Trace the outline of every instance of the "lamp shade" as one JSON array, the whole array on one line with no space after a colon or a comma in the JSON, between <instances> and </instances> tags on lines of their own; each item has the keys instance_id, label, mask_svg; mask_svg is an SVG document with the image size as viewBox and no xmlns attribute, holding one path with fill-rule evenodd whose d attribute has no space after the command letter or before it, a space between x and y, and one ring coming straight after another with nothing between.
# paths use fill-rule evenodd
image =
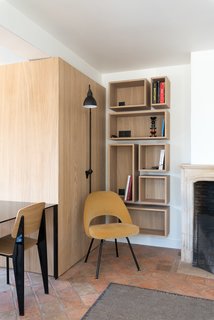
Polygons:
<instances>
[{"instance_id":1,"label":"lamp shade","mask_svg":"<svg viewBox=\"0 0 214 320\"><path fill-rule=\"evenodd\" d=\"M98 107L97 106L96 100L94 99L93 94L90 88L90 84L89 87L88 91L87 96L84 101L83 103L83 107L86 108L90 108L88 109L94 108Z\"/></svg>"}]
</instances>

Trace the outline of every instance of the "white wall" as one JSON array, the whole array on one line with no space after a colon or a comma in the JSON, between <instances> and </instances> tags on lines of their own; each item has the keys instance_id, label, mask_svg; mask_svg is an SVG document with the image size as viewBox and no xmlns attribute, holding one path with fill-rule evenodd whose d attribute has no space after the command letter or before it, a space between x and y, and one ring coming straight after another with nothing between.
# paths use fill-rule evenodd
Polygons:
<instances>
[{"instance_id":1,"label":"white wall","mask_svg":"<svg viewBox=\"0 0 214 320\"><path fill-rule=\"evenodd\" d=\"M190 158L191 154L190 149L190 73L190 65L183 65L181 66L175 66L141 70L107 74L103 74L103 84L107 90L107 107L109 104L109 88L108 83L111 81L145 78L149 79L156 76L168 76L171 84L171 99L170 118L170 173L170 195L171 199L170 204L170 232L168 237L152 236L146 236L140 235L137 237L132 239L132 242L140 244L176 248L180 248L181 242L181 202L180 187L181 183L180 170L180 164L190 162ZM108 122L106 128L108 129Z\"/></svg>"},{"instance_id":2,"label":"white wall","mask_svg":"<svg viewBox=\"0 0 214 320\"><path fill-rule=\"evenodd\" d=\"M44 30L27 17L4 0L0 0L0 26L11 32L15 34L22 39L29 43L49 56L54 57L60 57L85 74L97 82L101 84L101 74L86 62L76 55L73 51L69 49L51 35Z\"/></svg>"},{"instance_id":3,"label":"white wall","mask_svg":"<svg viewBox=\"0 0 214 320\"><path fill-rule=\"evenodd\" d=\"M214 128L214 56L214 50L209 51L193 52L191 55L191 121L191 164L214 164L214 150L213 146Z\"/></svg>"}]
</instances>

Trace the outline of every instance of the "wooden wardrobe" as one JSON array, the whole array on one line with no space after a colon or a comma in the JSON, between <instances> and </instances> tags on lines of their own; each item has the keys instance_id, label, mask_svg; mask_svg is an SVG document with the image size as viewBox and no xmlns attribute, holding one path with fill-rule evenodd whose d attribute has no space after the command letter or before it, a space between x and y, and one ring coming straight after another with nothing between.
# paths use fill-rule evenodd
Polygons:
<instances>
[{"instance_id":1,"label":"wooden wardrobe","mask_svg":"<svg viewBox=\"0 0 214 320\"><path fill-rule=\"evenodd\" d=\"M87 94L89 83L99 108L92 109L92 191L105 189L105 89L64 61L59 58L49 58L8 65L0 66L0 200L8 200L34 202L43 201L47 203L58 203L58 250L59 254L58 265L59 276L84 256L88 246L88 240L84 233L83 224L83 209L84 201L89 191L89 182L85 175L85 171L89 166L89 111L81 106ZM52 211L47 216L49 267L49 274L53 275L53 240ZM40 271L36 249L26 254L26 268L31 271ZM1 235L8 232L10 225L2 224L0 228Z\"/></svg>"}]
</instances>

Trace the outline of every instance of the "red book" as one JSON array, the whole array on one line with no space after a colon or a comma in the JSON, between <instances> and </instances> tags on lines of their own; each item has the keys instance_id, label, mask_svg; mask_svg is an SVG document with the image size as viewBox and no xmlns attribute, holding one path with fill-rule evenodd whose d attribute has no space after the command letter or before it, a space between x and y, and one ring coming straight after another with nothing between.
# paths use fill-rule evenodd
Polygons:
<instances>
[{"instance_id":1,"label":"red book","mask_svg":"<svg viewBox=\"0 0 214 320\"><path fill-rule=\"evenodd\" d=\"M160 83L160 103L165 103L165 83L166 82L162 81Z\"/></svg>"},{"instance_id":2,"label":"red book","mask_svg":"<svg viewBox=\"0 0 214 320\"><path fill-rule=\"evenodd\" d=\"M125 200L130 201L132 200L132 176L130 176L129 182L127 195L127 199Z\"/></svg>"}]
</instances>

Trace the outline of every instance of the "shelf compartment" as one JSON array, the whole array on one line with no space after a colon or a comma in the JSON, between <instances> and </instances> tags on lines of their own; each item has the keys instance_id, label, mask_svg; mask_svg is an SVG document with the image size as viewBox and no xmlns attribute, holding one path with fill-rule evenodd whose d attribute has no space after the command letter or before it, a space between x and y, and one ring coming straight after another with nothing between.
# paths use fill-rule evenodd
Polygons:
<instances>
[{"instance_id":1,"label":"shelf compartment","mask_svg":"<svg viewBox=\"0 0 214 320\"><path fill-rule=\"evenodd\" d=\"M169 112L165 110L159 110L153 111L146 111L122 112L115 112L109 114L109 138L113 140L160 140L169 139ZM150 129L151 127L151 117L156 117L156 137L151 137ZM127 131L131 131L131 137L119 137L119 131Z\"/></svg>"},{"instance_id":2,"label":"shelf compartment","mask_svg":"<svg viewBox=\"0 0 214 320\"><path fill-rule=\"evenodd\" d=\"M143 176L139 176L139 202L143 204L160 205L167 205L169 201L169 176L157 175L145 175Z\"/></svg>"},{"instance_id":3,"label":"shelf compartment","mask_svg":"<svg viewBox=\"0 0 214 320\"><path fill-rule=\"evenodd\" d=\"M140 230L140 233L148 235L168 236L169 232L169 218L170 216L169 207L158 206L154 207L150 206L128 205L127 206L127 207L130 213L132 220L133 223L139 226Z\"/></svg>"},{"instance_id":4,"label":"shelf compartment","mask_svg":"<svg viewBox=\"0 0 214 320\"><path fill-rule=\"evenodd\" d=\"M150 82L146 79L137 79L139 80L118 81L110 83L110 109L117 111L146 110L150 109ZM119 103L124 103L125 105L120 106Z\"/></svg>"},{"instance_id":5,"label":"shelf compartment","mask_svg":"<svg viewBox=\"0 0 214 320\"><path fill-rule=\"evenodd\" d=\"M170 83L169 79L165 76L166 77L155 77L151 78L151 106L156 109L170 108ZM163 88L162 86L163 83ZM162 96L162 100L161 98Z\"/></svg>"},{"instance_id":6,"label":"shelf compartment","mask_svg":"<svg viewBox=\"0 0 214 320\"><path fill-rule=\"evenodd\" d=\"M170 145L168 144L142 144L137 147L139 147L138 158L138 170L144 173L156 173L165 172L169 171L170 164L169 153ZM163 169L161 170L159 169L159 165L161 149L162 150L166 151L165 152Z\"/></svg>"},{"instance_id":7,"label":"shelf compartment","mask_svg":"<svg viewBox=\"0 0 214 320\"><path fill-rule=\"evenodd\" d=\"M138 189L137 178L138 174L137 167L137 145L133 144L113 144L109 146L109 190L113 191L119 194L119 190L124 190L125 192L128 174L132 176L132 201L136 201L138 194Z\"/></svg>"}]
</instances>

